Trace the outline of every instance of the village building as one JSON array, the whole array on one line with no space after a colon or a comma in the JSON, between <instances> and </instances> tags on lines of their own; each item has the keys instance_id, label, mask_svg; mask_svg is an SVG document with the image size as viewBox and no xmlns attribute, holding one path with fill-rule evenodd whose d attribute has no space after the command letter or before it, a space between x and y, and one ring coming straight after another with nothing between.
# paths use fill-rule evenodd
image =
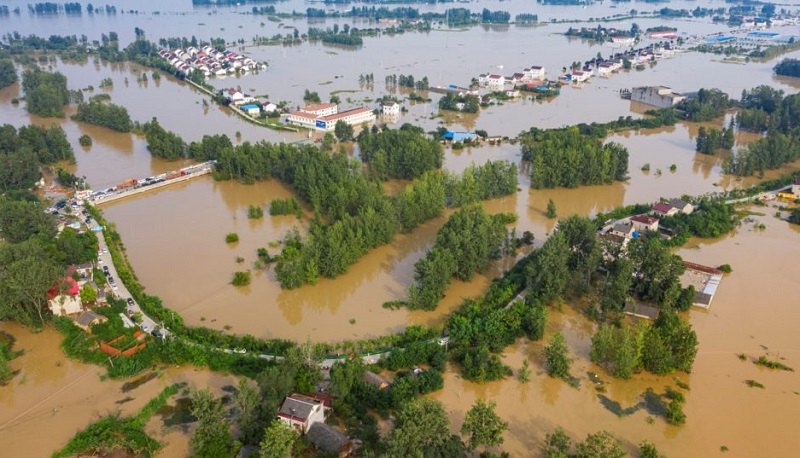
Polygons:
<instances>
[{"instance_id":1,"label":"village building","mask_svg":"<svg viewBox=\"0 0 800 458\"><path fill-rule=\"evenodd\" d=\"M685 287L693 286L695 290L695 294L692 305L694 306L709 309L723 277L724 273L719 269L685 261L684 262L686 269L680 280Z\"/></svg>"},{"instance_id":2,"label":"village building","mask_svg":"<svg viewBox=\"0 0 800 458\"><path fill-rule=\"evenodd\" d=\"M336 456L340 458L345 458L351 455L353 450L352 442L343 434L334 428L322 422L315 422L309 429L307 433L307 438L317 449L330 455Z\"/></svg>"},{"instance_id":3,"label":"village building","mask_svg":"<svg viewBox=\"0 0 800 458\"><path fill-rule=\"evenodd\" d=\"M637 102L662 108L669 108L674 106L685 99L685 96L674 91L670 88L663 86L646 86L644 87L636 87L631 90L631 100Z\"/></svg>"},{"instance_id":4,"label":"village building","mask_svg":"<svg viewBox=\"0 0 800 458\"><path fill-rule=\"evenodd\" d=\"M227 97L227 98L231 103L235 103L238 101L242 101L244 98L244 94L236 89L232 88L231 88L226 91Z\"/></svg>"},{"instance_id":5,"label":"village building","mask_svg":"<svg viewBox=\"0 0 800 458\"><path fill-rule=\"evenodd\" d=\"M505 77L501 75L491 74L486 79L486 85L488 89L493 90L503 90L505 85Z\"/></svg>"},{"instance_id":6,"label":"village building","mask_svg":"<svg viewBox=\"0 0 800 458\"><path fill-rule=\"evenodd\" d=\"M573 71L571 74L569 79L573 82L584 82L590 79L591 75L591 73L590 72L582 71Z\"/></svg>"},{"instance_id":7,"label":"village building","mask_svg":"<svg viewBox=\"0 0 800 458\"><path fill-rule=\"evenodd\" d=\"M663 202L659 202L652 206L651 213L655 216L660 218L665 217L673 216L680 212L677 208L667 203Z\"/></svg>"},{"instance_id":8,"label":"village building","mask_svg":"<svg viewBox=\"0 0 800 458\"><path fill-rule=\"evenodd\" d=\"M796 198L800 198L800 177L796 177L794 181L792 187L792 192Z\"/></svg>"},{"instance_id":9,"label":"village building","mask_svg":"<svg viewBox=\"0 0 800 458\"><path fill-rule=\"evenodd\" d=\"M631 221L627 220L622 220L616 222L613 224L609 233L616 236L625 238L627 239L633 237L635 230Z\"/></svg>"},{"instance_id":10,"label":"village building","mask_svg":"<svg viewBox=\"0 0 800 458\"><path fill-rule=\"evenodd\" d=\"M384 389L390 386L389 382L384 378L379 375L374 373L370 371L366 371L363 376L363 381L368 384L374 386L379 389Z\"/></svg>"},{"instance_id":11,"label":"village building","mask_svg":"<svg viewBox=\"0 0 800 458\"><path fill-rule=\"evenodd\" d=\"M541 66L532 66L523 70L525 77L528 81L540 80L544 80L546 76L546 72L545 67Z\"/></svg>"},{"instance_id":12,"label":"village building","mask_svg":"<svg viewBox=\"0 0 800 458\"><path fill-rule=\"evenodd\" d=\"M48 305L50 310L54 316L63 316L75 314L82 311L82 304L79 295L79 287L78 282L71 277L67 277L63 279L61 286L56 286L48 291ZM63 292L58 292L60 288Z\"/></svg>"},{"instance_id":13,"label":"village building","mask_svg":"<svg viewBox=\"0 0 800 458\"><path fill-rule=\"evenodd\" d=\"M395 102L390 103L385 103L381 105L381 113L384 115L398 115L401 109L399 104Z\"/></svg>"},{"instance_id":14,"label":"village building","mask_svg":"<svg viewBox=\"0 0 800 458\"><path fill-rule=\"evenodd\" d=\"M82 329L87 332L89 332L91 327L95 325L107 322L108 318L93 311L89 310L81 313L75 320L75 324Z\"/></svg>"},{"instance_id":15,"label":"village building","mask_svg":"<svg viewBox=\"0 0 800 458\"><path fill-rule=\"evenodd\" d=\"M320 117L325 116L333 115L338 113L338 105L331 103L321 103L323 104L309 105L300 110Z\"/></svg>"},{"instance_id":16,"label":"village building","mask_svg":"<svg viewBox=\"0 0 800 458\"><path fill-rule=\"evenodd\" d=\"M690 214L694 211L694 206L690 203L680 199L671 199L669 202L670 205L675 208L681 213L686 214Z\"/></svg>"},{"instance_id":17,"label":"village building","mask_svg":"<svg viewBox=\"0 0 800 458\"><path fill-rule=\"evenodd\" d=\"M659 219L648 215L636 215L632 217L631 216L630 220L633 226L634 230L640 233L647 231L658 231L659 223Z\"/></svg>"},{"instance_id":18,"label":"village building","mask_svg":"<svg viewBox=\"0 0 800 458\"><path fill-rule=\"evenodd\" d=\"M337 122L342 121L349 125L354 126L374 122L376 118L375 113L371 110L365 107L360 107L340 112L336 104L323 104L319 105L314 105L288 114L286 120L289 123L312 129L328 132L333 131Z\"/></svg>"},{"instance_id":19,"label":"village building","mask_svg":"<svg viewBox=\"0 0 800 458\"><path fill-rule=\"evenodd\" d=\"M325 408L322 401L305 395L295 393L286 397L277 416L278 419L284 422L294 429L303 434L307 433L313 424L319 422L324 423L325 417Z\"/></svg>"},{"instance_id":20,"label":"village building","mask_svg":"<svg viewBox=\"0 0 800 458\"><path fill-rule=\"evenodd\" d=\"M259 116L261 113L261 108L259 105L252 103L248 104L245 104L240 107L241 110L247 114L251 116Z\"/></svg>"}]
</instances>

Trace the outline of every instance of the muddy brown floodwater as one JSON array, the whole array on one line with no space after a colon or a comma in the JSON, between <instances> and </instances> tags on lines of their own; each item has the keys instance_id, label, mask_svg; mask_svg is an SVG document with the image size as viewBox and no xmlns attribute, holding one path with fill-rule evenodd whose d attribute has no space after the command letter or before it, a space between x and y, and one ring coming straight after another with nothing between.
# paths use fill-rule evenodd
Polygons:
<instances>
[{"instance_id":1,"label":"muddy brown floodwater","mask_svg":"<svg viewBox=\"0 0 800 458\"><path fill-rule=\"evenodd\" d=\"M44 457L63 447L74 434L103 416L115 413L128 415L136 412L168 386L175 383L185 382L191 387L207 388L219 393L222 386L236 384L236 378L189 367L164 369L157 377L127 392L121 390L126 380L102 380L101 375L106 371L99 367L84 364L68 359L60 348L61 334L50 327L37 334L13 323L0 323L0 330L10 333L17 339L13 350L23 350L25 354L11 361L11 368L20 372L6 385L0 387L0 441L3 457ZM150 422L147 430L157 438L166 438L164 456L186 456L186 454L172 454L167 451L187 450L188 435L172 428L161 428L158 423Z\"/></svg>"},{"instance_id":2,"label":"muddy brown floodwater","mask_svg":"<svg viewBox=\"0 0 800 458\"><path fill-rule=\"evenodd\" d=\"M454 370L447 370L445 390L435 394L450 410L456 429L476 397L496 398L499 413L512 424L504 447L515 456L534 456L546 433L561 424L577 439L602 428L622 437L630 451L641 439L650 439L668 456L710 456L727 446L730 456L787 456L800 445L791 427L800 408L798 378L793 373L771 372L740 360L734 355L785 357L787 365L800 368L797 341L791 325L798 322L798 230L764 215L765 232L744 225L735 236L680 250L685 259L709 265L730 263L735 271L724 280L711 311L689 313L701 341L693 374L676 376L692 388L687 394L687 425L673 428L641 409L621 419L603 406L585 372L604 373L587 361L593 326L569 307L553 313L548 332L563 329L576 358L572 372L583 381L578 390L546 377L541 369L541 343L519 343L505 353L506 362L517 369L527 357L538 371L526 386L510 380L480 386L462 381ZM340 277L289 291L280 289L271 269L256 272L249 288L235 288L229 284L234 271L253 268L258 246L277 254L277 243L292 227L304 232L308 220L285 216L247 220L246 207L293 195L290 189L274 181L249 186L205 177L104 206L103 210L122 235L130 259L146 290L183 315L188 323L267 337L330 342L397 332L409 324L439 325L464 298L481 294L509 263L498 265L469 282L454 282L435 312L388 311L380 306L384 301L404 298L413 277L413 265L431 245L447 214L370 252ZM210 80L216 88L240 86L246 91L299 105L305 88L318 92L324 100L336 92L345 106L368 105L387 92L407 99L409 92L385 87L387 74L427 75L432 85L467 85L472 77L491 70L508 74L530 65L544 65L552 79L568 63L614 52L611 47L561 36L571 24L549 24L536 27L480 27L366 39L359 51L310 43L294 46L243 47L242 52L270 64L268 71L244 77ZM186 368L166 370L163 376L134 390L131 401L118 405L121 381L100 382L100 369L66 360L58 346L58 334L49 330L35 336L14 325L2 324L28 352L11 365L23 371L8 386L0 387L0 442L11 456L44 456L61 446L77 431L105 412L133 412L169 383L179 379L219 387L230 379ZM793 94L800 86L797 79L773 76L774 61L730 64L712 55L682 53L643 71L629 71L574 87L564 87L560 96L546 101L517 100L481 110L478 115L438 114L438 94L428 103L403 102L409 110L388 124L395 127L409 121L431 131L443 125L456 130L484 129L491 135L514 136L532 126L544 128L642 115L646 108L619 98L619 89L662 84L683 92L714 86L736 97L744 90L763 83ZM625 145L630 151L629 181L574 189L531 190L523 164L517 194L483 203L489 212L516 212L516 231L532 230L540 244L556 222L545 217L546 202L553 198L560 216L596 214L623 205L688 194L693 195L752 185L758 178L736 180L721 173L725 153L706 156L694 152L699 124L679 123L672 127L614 134L607 139ZM52 68L66 74L70 90L94 86L97 95L102 78L112 78L113 88L104 91L141 123L156 115L163 126L191 142L207 134L226 134L234 141L298 142L304 135L268 130L242 121L226 109L204 103L205 96L169 75L153 81L152 71L133 64L105 64L92 60L79 64L55 61ZM251 37L346 24L363 27L363 21L347 20L271 22L264 17L244 14L250 7L193 8L188 0L169 2L121 0L119 8L140 9L140 14L40 17L23 14L0 19L0 29L24 33L86 34L91 41L112 30L119 33L123 45L133 39L133 27L143 27L150 41L169 36L242 38L249 45ZM19 84L0 90L0 123L62 125L75 150L77 164L68 167L98 189L185 166L186 162L168 162L150 157L143 138L64 119L38 119L10 101L21 96ZM491 0L467 7L539 13L540 18L590 18L625 12L609 1L576 8ZM446 151L444 169L461 173L468 165L502 158L520 164L520 146L507 144ZM673 377L642 376L624 383L603 375L608 398L623 408L635 405L649 386L658 392L676 383ZM635 19L641 28L668 24L689 35L725 31L727 27L699 20ZM186 435L175 431L156 431L170 442L162 456L186 455ZM721 7L720 1L676 1L670 8ZM304 10L306 1L291 0L277 4L278 11ZM767 179L800 168L800 161L765 175ZM92 148L81 148L77 139L87 133L95 140ZM359 85L359 74L374 73L375 85ZM756 136L738 133L737 149L755 140ZM227 232L238 232L241 241L231 246L223 241ZM420 5L421 11L442 11L450 4ZM388 193L397 193L404 183L393 182L386 185ZM766 389L748 388L743 381L758 380ZM629 28L634 21L613 22L614 27ZM723 127L731 118L704 124ZM796 26L774 30L795 34ZM142 72L148 73L148 82L136 81Z\"/></svg>"},{"instance_id":3,"label":"muddy brown floodwater","mask_svg":"<svg viewBox=\"0 0 800 458\"><path fill-rule=\"evenodd\" d=\"M248 205L267 206L271 199L289 197L290 190L274 181L249 186L231 182L215 182L208 177L104 206L105 215L116 224L126 244L131 261L148 292L161 296L166 305L180 312L193 325L201 324L220 329L228 325L233 332L297 340L312 339L327 341L372 337L400 330L408 324L438 325L465 298L481 294L500 270L496 269L467 283L454 281L436 312L391 311L380 307L384 301L403 299L413 278L413 266L431 244L445 217L438 218L363 257L342 276L292 290L281 290L271 269L256 271L252 285L238 289L229 284L234 271L252 268L258 247L267 247L272 255L279 253L278 243L293 226L303 232L306 221L291 216L269 217L257 222L246 219ZM630 181L572 189L530 190L525 167L521 171L519 193L484 203L489 212L515 212L518 216L517 231L531 230L540 239L554 227L555 221L545 218L546 203L553 198L560 216L591 215L624 205L689 194L694 195L751 184L755 179L736 181L721 173L722 154L708 156L693 152L698 125L680 123L672 127L614 135L609 138L630 148ZM446 151L445 169L462 172L470 164L499 158L519 163L520 145L507 144ZM240 243L226 246L223 239L227 232L238 232ZM737 139L741 147L755 138L742 133ZM392 181L387 189L393 193L400 184ZM650 173L640 171L645 162L651 165ZM780 172L797 168L800 163L788 166ZM244 263L236 263L237 256L244 258ZM713 125L722 126L724 119ZM678 169L669 171L673 163Z\"/></svg>"},{"instance_id":4,"label":"muddy brown floodwater","mask_svg":"<svg viewBox=\"0 0 800 458\"><path fill-rule=\"evenodd\" d=\"M450 368L445 375L445 389L430 396L442 401L450 413L452 429L458 430L469 407L479 398L496 400L498 414L511 424L502 449L514 456L537 456L546 434L561 425L575 439L583 440L587 434L606 429L621 439L630 453L641 440L651 440L665 456L686 457L717 456L722 446L729 447L726 456L746 457L765 456L793 456L800 445L794 419L800 410L800 379L797 373L766 369L753 364L751 360L764 354L800 371L800 349L795 329L800 317L797 299L800 292L800 246L797 229L773 217L774 208L755 207L753 211L768 213L755 219L767 226L766 230L757 230L748 222L733 235L716 241L694 242L678 252L685 260L714 266L729 262L734 272L725 276L710 311L693 309L687 314L699 337L699 351L691 374L680 373L669 376L638 375L629 381L614 379L588 360L594 326L570 306L550 315L547 337L558 330L564 333L574 359L571 374L580 379L580 387L576 389L557 379L548 378L544 370L542 352L544 342L523 342L509 348L504 354L505 363L518 370L525 358L530 361L533 374L529 383L521 384L514 379L480 385L463 380L456 369ZM604 394L623 409L635 406L648 387L661 394L668 386L677 389L676 379L689 385L684 410L688 418L684 426L669 426L664 420L642 409L622 418L605 408L587 374L596 372L606 384ZM765 389L750 388L744 382L749 379L763 383ZM742 361L736 356L741 353L747 355L748 361Z\"/></svg>"}]
</instances>

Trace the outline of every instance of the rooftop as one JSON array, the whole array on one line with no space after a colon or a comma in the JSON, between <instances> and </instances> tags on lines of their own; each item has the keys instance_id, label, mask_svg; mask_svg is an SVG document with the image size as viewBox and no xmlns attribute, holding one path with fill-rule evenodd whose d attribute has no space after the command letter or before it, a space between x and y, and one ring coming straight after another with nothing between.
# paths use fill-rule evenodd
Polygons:
<instances>
[{"instance_id":1,"label":"rooftop","mask_svg":"<svg viewBox=\"0 0 800 458\"><path fill-rule=\"evenodd\" d=\"M327 121L334 121L349 116L365 112L371 112L371 110L365 107L356 108L344 111L334 114L322 117L321 119Z\"/></svg>"},{"instance_id":2,"label":"rooftop","mask_svg":"<svg viewBox=\"0 0 800 458\"><path fill-rule=\"evenodd\" d=\"M319 449L330 454L337 454L348 442L348 438L340 432L327 424L320 422L315 422L310 428L307 434L308 440L314 444Z\"/></svg>"},{"instance_id":3,"label":"rooftop","mask_svg":"<svg viewBox=\"0 0 800 458\"><path fill-rule=\"evenodd\" d=\"M304 421L308 418L315 407L321 404L318 400L307 396L295 393L287 397L284 401L279 412L279 415L288 416L298 418Z\"/></svg>"},{"instance_id":4,"label":"rooftop","mask_svg":"<svg viewBox=\"0 0 800 458\"><path fill-rule=\"evenodd\" d=\"M660 202L653 205L652 209L657 212L666 213L673 209L673 207L669 204L662 202Z\"/></svg>"},{"instance_id":5,"label":"rooftop","mask_svg":"<svg viewBox=\"0 0 800 458\"><path fill-rule=\"evenodd\" d=\"M306 106L301 110L306 111L310 112L313 111L318 111L336 107L336 104L330 103L321 103L323 104L310 105Z\"/></svg>"},{"instance_id":6,"label":"rooftop","mask_svg":"<svg viewBox=\"0 0 800 458\"><path fill-rule=\"evenodd\" d=\"M632 217L631 216L631 221L638 222L644 224L650 225L659 222L658 218L646 215L636 215Z\"/></svg>"},{"instance_id":7,"label":"rooftop","mask_svg":"<svg viewBox=\"0 0 800 458\"><path fill-rule=\"evenodd\" d=\"M95 320L105 321L106 317L90 310L91 311L85 311L80 314L76 319L76 323L81 326L86 327L90 326Z\"/></svg>"}]
</instances>

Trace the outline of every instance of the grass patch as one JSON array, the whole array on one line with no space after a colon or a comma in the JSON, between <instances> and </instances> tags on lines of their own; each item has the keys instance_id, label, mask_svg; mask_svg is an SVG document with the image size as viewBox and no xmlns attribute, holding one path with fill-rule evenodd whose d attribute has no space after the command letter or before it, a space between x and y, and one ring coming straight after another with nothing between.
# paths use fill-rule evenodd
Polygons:
<instances>
[{"instance_id":1,"label":"grass patch","mask_svg":"<svg viewBox=\"0 0 800 458\"><path fill-rule=\"evenodd\" d=\"M754 360L754 364L769 368L793 372L794 369L778 361L768 359L766 356L762 355L758 359Z\"/></svg>"},{"instance_id":2,"label":"grass patch","mask_svg":"<svg viewBox=\"0 0 800 458\"><path fill-rule=\"evenodd\" d=\"M749 379L745 381L745 384L752 388L764 388L766 387L762 384L754 380L750 379Z\"/></svg>"},{"instance_id":3,"label":"grass patch","mask_svg":"<svg viewBox=\"0 0 800 458\"><path fill-rule=\"evenodd\" d=\"M132 456L151 457L162 446L159 442L148 435L144 430L144 426L152 415L165 404L168 398L178 392L182 384L174 384L164 389L157 397L151 400L135 415L131 417L121 417L117 415L106 416L76 434L67 444L64 448L52 454L52 458L58 458L76 455L114 455L113 451L121 450L128 455Z\"/></svg>"}]
</instances>

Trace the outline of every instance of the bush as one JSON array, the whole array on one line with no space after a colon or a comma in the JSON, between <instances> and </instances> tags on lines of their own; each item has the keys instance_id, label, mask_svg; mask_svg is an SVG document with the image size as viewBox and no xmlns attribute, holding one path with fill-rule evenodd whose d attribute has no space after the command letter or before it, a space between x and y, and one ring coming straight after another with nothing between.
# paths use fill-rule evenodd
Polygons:
<instances>
[{"instance_id":1,"label":"bush","mask_svg":"<svg viewBox=\"0 0 800 458\"><path fill-rule=\"evenodd\" d=\"M263 218L263 210L260 206L250 205L248 208L248 218L251 219L259 219Z\"/></svg>"},{"instance_id":2,"label":"bush","mask_svg":"<svg viewBox=\"0 0 800 458\"><path fill-rule=\"evenodd\" d=\"M732 268L729 263L728 265L727 263L719 266L718 265L718 269L725 273L730 273L732 272Z\"/></svg>"},{"instance_id":3,"label":"bush","mask_svg":"<svg viewBox=\"0 0 800 458\"><path fill-rule=\"evenodd\" d=\"M232 282L233 286L245 286L250 284L251 280L251 273L248 271L239 271L235 273Z\"/></svg>"},{"instance_id":4,"label":"bush","mask_svg":"<svg viewBox=\"0 0 800 458\"><path fill-rule=\"evenodd\" d=\"M79 137L79 144L82 146L86 147L91 146L93 142L92 141L91 137L85 134Z\"/></svg>"},{"instance_id":5,"label":"bush","mask_svg":"<svg viewBox=\"0 0 800 458\"><path fill-rule=\"evenodd\" d=\"M235 243L239 241L239 237L237 233L228 233L225 238L226 243Z\"/></svg>"}]
</instances>

